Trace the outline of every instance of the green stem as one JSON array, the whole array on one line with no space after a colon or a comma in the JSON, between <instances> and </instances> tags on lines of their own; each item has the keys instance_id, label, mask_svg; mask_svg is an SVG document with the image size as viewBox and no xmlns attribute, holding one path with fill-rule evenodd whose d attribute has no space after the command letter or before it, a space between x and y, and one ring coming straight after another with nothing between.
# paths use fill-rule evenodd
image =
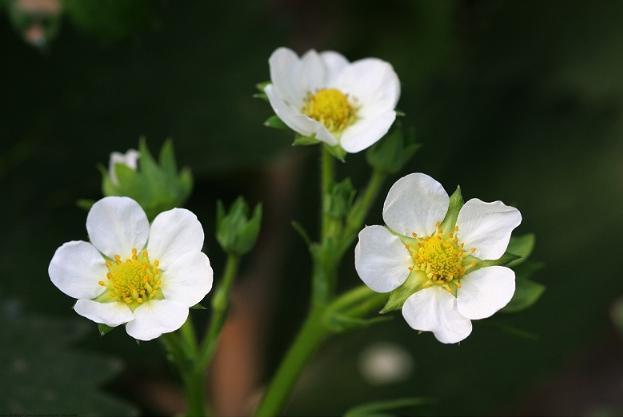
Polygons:
<instances>
[{"instance_id":1,"label":"green stem","mask_svg":"<svg viewBox=\"0 0 623 417\"><path fill-rule=\"evenodd\" d=\"M270 417L278 415L282 409L297 379L305 365L312 355L323 341L328 337L328 331L323 322L322 318L323 314L323 310L312 310L312 311L301 328L295 340L283 360L277 372L273 378L262 400L255 413L256 417Z\"/></svg>"},{"instance_id":2,"label":"green stem","mask_svg":"<svg viewBox=\"0 0 623 417\"><path fill-rule=\"evenodd\" d=\"M324 145L321 148L321 217L322 221L321 236L321 241L324 241L331 228L331 218L325 214L328 207L331 189L333 186L335 173L334 158Z\"/></svg>"},{"instance_id":3,"label":"green stem","mask_svg":"<svg viewBox=\"0 0 623 417\"><path fill-rule=\"evenodd\" d=\"M359 232L372 205L375 201L387 175L380 171L374 170L363 193L356 201L351 212L347 218L342 237L341 244L338 251L338 255L340 258L351 245Z\"/></svg>"},{"instance_id":4,"label":"green stem","mask_svg":"<svg viewBox=\"0 0 623 417\"><path fill-rule=\"evenodd\" d=\"M194 369L192 365L192 357L189 357L184 345L185 344L184 337L181 333L171 333L162 335L160 339L169 355L170 359L176 367L184 384L187 407L186 415L190 417L199 417L205 415L204 386L203 371L199 372Z\"/></svg>"},{"instance_id":5,"label":"green stem","mask_svg":"<svg viewBox=\"0 0 623 417\"><path fill-rule=\"evenodd\" d=\"M208 331L201 345L199 356L196 366L197 368L204 369L209 365L216 351L220 334L225 322L227 311L229 307L230 294L233 283L238 271L239 257L235 255L230 254L227 259L224 271L218 289L216 290L212 300L212 314Z\"/></svg>"}]
</instances>

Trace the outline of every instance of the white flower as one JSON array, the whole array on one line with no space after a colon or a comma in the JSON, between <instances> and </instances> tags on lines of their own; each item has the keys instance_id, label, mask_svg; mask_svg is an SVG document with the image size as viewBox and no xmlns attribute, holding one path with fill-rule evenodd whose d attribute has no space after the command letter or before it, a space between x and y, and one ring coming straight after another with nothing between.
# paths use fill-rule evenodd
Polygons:
<instances>
[{"instance_id":1,"label":"white flower","mask_svg":"<svg viewBox=\"0 0 623 417\"><path fill-rule=\"evenodd\" d=\"M518 210L499 201L487 203L475 198L467 201L459 211L455 227L445 231L441 226L449 208L449 197L442 185L427 175L416 173L401 178L391 188L383 206L383 217L387 226L367 226L359 234L359 241L355 249L355 265L359 276L368 287L377 292L392 292L407 282L414 290L401 307L403 316L412 329L432 332L441 343L456 343L468 337L472 330L471 321L489 317L502 308L512 299L515 289L515 274L511 269L500 266L477 267L480 260L497 260L505 253L512 232L521 222L521 215Z\"/></svg>"},{"instance_id":2,"label":"white flower","mask_svg":"<svg viewBox=\"0 0 623 417\"><path fill-rule=\"evenodd\" d=\"M118 152L113 152L110 154L109 165L109 172L110 178L113 184L118 184L118 179L116 175L115 168L116 164L121 164L126 166L135 171L137 167L137 162L140 154L137 150L133 149L129 149L125 154Z\"/></svg>"},{"instance_id":3,"label":"white flower","mask_svg":"<svg viewBox=\"0 0 623 417\"><path fill-rule=\"evenodd\" d=\"M265 92L275 113L288 127L304 136L313 137L332 146L339 145L347 152L356 153L369 147L385 135L395 120L396 114L394 110L400 95L400 84L397 76L390 64L375 58L368 58L350 63L341 54L331 51L318 53L312 49L300 58L288 48L279 48L271 56L269 60L271 83L265 88Z\"/></svg>"},{"instance_id":4,"label":"white flower","mask_svg":"<svg viewBox=\"0 0 623 417\"><path fill-rule=\"evenodd\" d=\"M126 333L138 340L151 340L181 327L189 315L189 308L202 300L212 287L213 273L208 257L201 252L204 236L202 227L196 216L188 210L176 208L159 214L150 225L144 212L137 202L127 197L106 197L95 203L88 213L86 224L90 242L80 241L67 242L57 249L50 263L48 271L53 284L66 294L78 300L73 308L77 313L95 322L113 327L126 323Z\"/></svg>"}]
</instances>

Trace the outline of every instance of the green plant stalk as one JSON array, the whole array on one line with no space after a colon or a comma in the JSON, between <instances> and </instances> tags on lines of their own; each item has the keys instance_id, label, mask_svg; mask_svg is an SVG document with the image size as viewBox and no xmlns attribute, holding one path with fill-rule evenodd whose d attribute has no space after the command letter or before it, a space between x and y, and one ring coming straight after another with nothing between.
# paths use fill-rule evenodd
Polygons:
<instances>
[{"instance_id":1,"label":"green plant stalk","mask_svg":"<svg viewBox=\"0 0 623 417\"><path fill-rule=\"evenodd\" d=\"M321 231L321 241L324 241L332 227L331 223L332 219L326 215L326 210L328 207L331 190L334 184L335 170L335 163L334 158L324 145L321 148L321 220L322 224Z\"/></svg>"},{"instance_id":2,"label":"green plant stalk","mask_svg":"<svg viewBox=\"0 0 623 417\"><path fill-rule=\"evenodd\" d=\"M345 252L352 243L379 191L387 175L378 171L374 171L364 192L354 205L352 212L347 218L344 230L327 214L328 200L334 181L334 163L332 155L322 146L321 157L321 243L315 247L322 252L313 256L312 293L311 310L292 345L281 363L256 411L256 416L261 417L277 416L282 409L297 379L305 365L322 342L329 338L331 332L323 321L332 298L339 264ZM382 306L386 296L382 295L371 300L367 300L353 309L353 313L365 315L366 309L371 311ZM339 298L345 305L370 296L370 290L358 288L344 295L345 299ZM335 251L322 251L331 239L338 244Z\"/></svg>"},{"instance_id":3,"label":"green plant stalk","mask_svg":"<svg viewBox=\"0 0 623 417\"><path fill-rule=\"evenodd\" d=\"M227 312L229 308L230 293L235 278L237 274L239 263L239 256L230 254L227 259L224 271L218 288L216 291L212 300L212 314L208 331L201 345L197 362L196 367L203 370L209 365L215 354L221 332L225 322Z\"/></svg>"},{"instance_id":4,"label":"green plant stalk","mask_svg":"<svg viewBox=\"0 0 623 417\"><path fill-rule=\"evenodd\" d=\"M195 417L204 416L206 413L204 398L204 385L203 372L197 372L192 366L192 358L188 356L187 352L184 346L185 342L184 337L181 332L163 334L160 338L169 356L169 359L174 363L180 375L183 382L187 405L186 415L189 417Z\"/></svg>"},{"instance_id":5,"label":"green plant stalk","mask_svg":"<svg viewBox=\"0 0 623 417\"><path fill-rule=\"evenodd\" d=\"M258 417L270 417L277 416L280 412L285 404L286 400L303 368L312 355L323 341L329 336L329 330L324 326L323 319L323 315L324 309L317 309L311 311L291 347L282 361L280 366L277 372L273 378L255 414Z\"/></svg>"},{"instance_id":6,"label":"green plant stalk","mask_svg":"<svg viewBox=\"0 0 623 417\"><path fill-rule=\"evenodd\" d=\"M223 327L229 305L229 297L233 283L238 270L239 258L235 255L229 255L226 264L219 286L212 300L212 315L209 330L199 348L192 321L190 316L179 332L165 334L160 338L171 360L175 365L182 379L187 405L186 416L191 417L200 417L206 415L205 390L205 372L215 353L221 331Z\"/></svg>"},{"instance_id":7,"label":"green plant stalk","mask_svg":"<svg viewBox=\"0 0 623 417\"><path fill-rule=\"evenodd\" d=\"M349 215L346 219L343 233L338 252L338 256L341 258L351 245L359 232L372 205L376 200L380 190L383 185L387 175L379 170L374 170L363 193L356 201Z\"/></svg>"}]
</instances>

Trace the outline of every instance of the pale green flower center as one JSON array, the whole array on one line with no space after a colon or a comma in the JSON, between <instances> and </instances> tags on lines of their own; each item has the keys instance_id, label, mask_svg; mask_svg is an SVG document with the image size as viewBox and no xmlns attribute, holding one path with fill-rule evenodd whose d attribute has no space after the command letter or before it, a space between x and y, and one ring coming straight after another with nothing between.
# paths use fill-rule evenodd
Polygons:
<instances>
[{"instance_id":1,"label":"pale green flower center","mask_svg":"<svg viewBox=\"0 0 623 417\"><path fill-rule=\"evenodd\" d=\"M335 88L329 88L327 89L319 89L313 94L309 94L305 101L302 111L304 114L321 123L332 133L340 133L353 123L356 119L357 115L357 109L349 99L348 95Z\"/></svg>"},{"instance_id":2,"label":"pale green flower center","mask_svg":"<svg viewBox=\"0 0 623 417\"><path fill-rule=\"evenodd\" d=\"M159 260L150 261L147 250L143 250L139 253L136 249L132 249L132 254L129 258L122 260L119 255L115 255L113 259L106 262L108 272L106 276L106 280L99 281L99 285L106 287L107 291L102 295L106 300L122 302L134 309L145 302L154 299L162 299L162 272L159 268Z\"/></svg>"}]
</instances>

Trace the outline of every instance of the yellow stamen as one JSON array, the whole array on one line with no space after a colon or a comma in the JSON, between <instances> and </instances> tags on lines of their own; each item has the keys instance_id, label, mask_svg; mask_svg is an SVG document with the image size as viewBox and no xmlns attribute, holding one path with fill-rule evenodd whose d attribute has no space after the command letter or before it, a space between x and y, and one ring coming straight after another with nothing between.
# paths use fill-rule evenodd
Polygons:
<instances>
[{"instance_id":1,"label":"yellow stamen","mask_svg":"<svg viewBox=\"0 0 623 417\"><path fill-rule=\"evenodd\" d=\"M104 298L121 302L126 304L133 308L149 300L162 298L161 283L161 278L162 271L158 268L159 262L156 260L151 263L147 250L138 251L137 249L132 249L131 256L124 260L118 255L113 256L114 263L108 261L106 264L108 271L106 275L108 281L99 281L99 284L107 287L107 291L103 294Z\"/></svg>"},{"instance_id":2,"label":"yellow stamen","mask_svg":"<svg viewBox=\"0 0 623 417\"><path fill-rule=\"evenodd\" d=\"M320 122L332 133L340 133L355 121L357 117L357 109L346 94L335 88L330 88L326 89L319 89L313 94L309 94L301 111L311 118Z\"/></svg>"},{"instance_id":3,"label":"yellow stamen","mask_svg":"<svg viewBox=\"0 0 623 417\"><path fill-rule=\"evenodd\" d=\"M450 292L454 292L460 285L460 280L465 274L465 268L464 261L468 253L457 237L457 228L451 233L444 233L438 225L434 234L424 238L419 239L417 243L412 246L407 245L411 253L415 269L422 271L426 274L427 280L424 286L429 287L435 285L439 286Z\"/></svg>"}]
</instances>

